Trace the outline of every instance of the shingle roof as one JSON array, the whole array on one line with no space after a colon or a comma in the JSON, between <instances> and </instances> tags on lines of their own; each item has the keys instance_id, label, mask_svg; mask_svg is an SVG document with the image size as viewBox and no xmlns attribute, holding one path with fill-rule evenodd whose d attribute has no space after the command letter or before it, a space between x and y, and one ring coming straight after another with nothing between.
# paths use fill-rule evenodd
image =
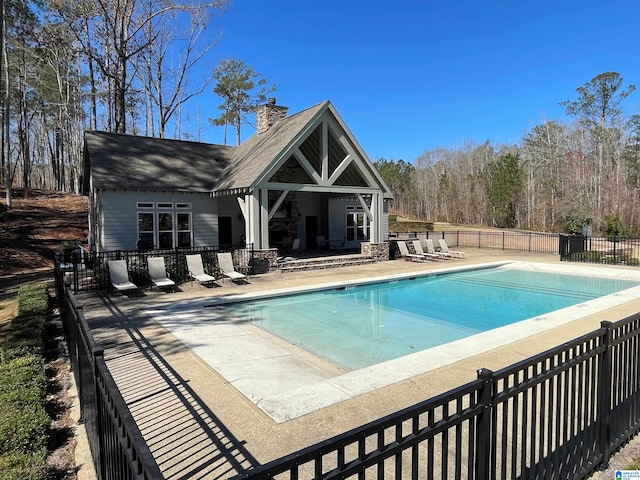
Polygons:
<instances>
[{"instance_id":1,"label":"shingle roof","mask_svg":"<svg viewBox=\"0 0 640 480\"><path fill-rule=\"evenodd\" d=\"M236 148L227 146L111 133L91 131L85 133L85 155L89 155L93 187L107 189L141 189L201 192L212 192L229 164Z\"/></svg>"},{"instance_id":2,"label":"shingle roof","mask_svg":"<svg viewBox=\"0 0 640 480\"><path fill-rule=\"evenodd\" d=\"M282 152L295 140L304 134L305 126L312 124L315 118L320 115L331 104L328 100L277 122L265 133L253 135L237 148L230 164L216 190L227 190L249 187Z\"/></svg>"},{"instance_id":3,"label":"shingle roof","mask_svg":"<svg viewBox=\"0 0 640 480\"><path fill-rule=\"evenodd\" d=\"M113 189L145 189L175 191L210 192L250 188L274 161L301 137L307 134L307 127L313 127L316 121L331 105L328 100L316 105L277 122L265 133L255 134L238 147L145 137L94 131L85 133L85 154L88 158L94 188Z\"/></svg>"}]
</instances>

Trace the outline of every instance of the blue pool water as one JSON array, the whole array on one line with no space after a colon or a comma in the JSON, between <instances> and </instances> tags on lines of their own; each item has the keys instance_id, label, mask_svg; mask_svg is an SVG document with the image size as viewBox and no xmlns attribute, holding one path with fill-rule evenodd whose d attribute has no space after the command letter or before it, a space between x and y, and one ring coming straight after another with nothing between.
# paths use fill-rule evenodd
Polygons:
<instances>
[{"instance_id":1,"label":"blue pool water","mask_svg":"<svg viewBox=\"0 0 640 480\"><path fill-rule=\"evenodd\" d=\"M576 304L639 285L633 281L497 268L432 275L417 278L290 295L231 304L224 306L230 313L298 346L348 370L354 370L396 358Z\"/></svg>"}]
</instances>

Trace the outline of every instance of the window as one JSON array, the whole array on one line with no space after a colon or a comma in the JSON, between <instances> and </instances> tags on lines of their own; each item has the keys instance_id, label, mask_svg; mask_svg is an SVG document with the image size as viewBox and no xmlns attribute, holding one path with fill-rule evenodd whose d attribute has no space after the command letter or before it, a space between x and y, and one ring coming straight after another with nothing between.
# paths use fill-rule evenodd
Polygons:
<instances>
[{"instance_id":1,"label":"window","mask_svg":"<svg viewBox=\"0 0 640 480\"><path fill-rule=\"evenodd\" d=\"M192 215L190 211L191 203L179 203L175 205L167 202L159 202L155 205L151 202L137 202L137 208L143 211L138 211L138 241L137 245L139 249L171 249L175 247L187 248L192 246Z\"/></svg>"},{"instance_id":2,"label":"window","mask_svg":"<svg viewBox=\"0 0 640 480\"><path fill-rule=\"evenodd\" d=\"M158 247L161 249L169 249L173 248L174 244L173 239L173 213L168 213L164 212L162 213L158 213Z\"/></svg>"},{"instance_id":3,"label":"window","mask_svg":"<svg viewBox=\"0 0 640 480\"><path fill-rule=\"evenodd\" d=\"M149 249L154 247L154 213L146 213L138 212L138 248Z\"/></svg>"},{"instance_id":4,"label":"window","mask_svg":"<svg viewBox=\"0 0 640 480\"><path fill-rule=\"evenodd\" d=\"M186 248L191 247L191 213L177 213L177 246L182 248Z\"/></svg>"},{"instance_id":5,"label":"window","mask_svg":"<svg viewBox=\"0 0 640 480\"><path fill-rule=\"evenodd\" d=\"M361 207L348 206L346 209L346 241L367 241L369 238L369 224L367 216Z\"/></svg>"}]
</instances>

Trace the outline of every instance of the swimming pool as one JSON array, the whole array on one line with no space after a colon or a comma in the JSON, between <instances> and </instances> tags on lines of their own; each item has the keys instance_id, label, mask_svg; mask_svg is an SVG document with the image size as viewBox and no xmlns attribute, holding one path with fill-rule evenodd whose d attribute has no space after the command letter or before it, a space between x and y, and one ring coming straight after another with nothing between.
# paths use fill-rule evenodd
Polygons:
<instances>
[{"instance_id":1,"label":"swimming pool","mask_svg":"<svg viewBox=\"0 0 640 480\"><path fill-rule=\"evenodd\" d=\"M188 348L202 361L276 422L281 423L430 372L437 376L440 369L477 355L483 355L463 369L472 368L488 367L484 355L492 357L491 351L576 321L588 331L598 327L600 319L615 320L603 312L640 299L640 286L581 302L577 304L453 341L356 370L348 372L256 326L253 322L241 319L228 312L229 302L247 302L259 299L280 299L290 294L340 288L346 291L380 281L405 282L416 276L415 271L366 279L278 288L274 286L260 292L246 293L240 287L230 294L227 289L220 289L220 299L203 293L200 298L176 300L170 296L144 306L145 312ZM572 263L545 263L502 261L473 265L441 266L426 275L504 265L517 270L566 273L589 277L629 280L640 284L640 270L600 266L589 266ZM412 298L404 303L414 302Z\"/></svg>"},{"instance_id":2,"label":"swimming pool","mask_svg":"<svg viewBox=\"0 0 640 480\"><path fill-rule=\"evenodd\" d=\"M499 267L444 273L405 279L373 283L229 304L225 308L230 314L253 324L348 371L356 370L457 340L636 286L638 282L614 278L602 278Z\"/></svg>"}]
</instances>

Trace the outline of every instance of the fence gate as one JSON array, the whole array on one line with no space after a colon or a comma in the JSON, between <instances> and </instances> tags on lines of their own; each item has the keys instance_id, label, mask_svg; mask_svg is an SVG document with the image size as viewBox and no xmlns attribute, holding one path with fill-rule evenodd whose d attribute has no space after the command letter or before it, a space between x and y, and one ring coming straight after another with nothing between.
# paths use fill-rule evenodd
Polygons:
<instances>
[{"instance_id":1,"label":"fence gate","mask_svg":"<svg viewBox=\"0 0 640 480\"><path fill-rule=\"evenodd\" d=\"M559 253L561 261L570 260L573 254L583 252L587 250L587 237L582 235L565 235L559 234Z\"/></svg>"}]
</instances>

